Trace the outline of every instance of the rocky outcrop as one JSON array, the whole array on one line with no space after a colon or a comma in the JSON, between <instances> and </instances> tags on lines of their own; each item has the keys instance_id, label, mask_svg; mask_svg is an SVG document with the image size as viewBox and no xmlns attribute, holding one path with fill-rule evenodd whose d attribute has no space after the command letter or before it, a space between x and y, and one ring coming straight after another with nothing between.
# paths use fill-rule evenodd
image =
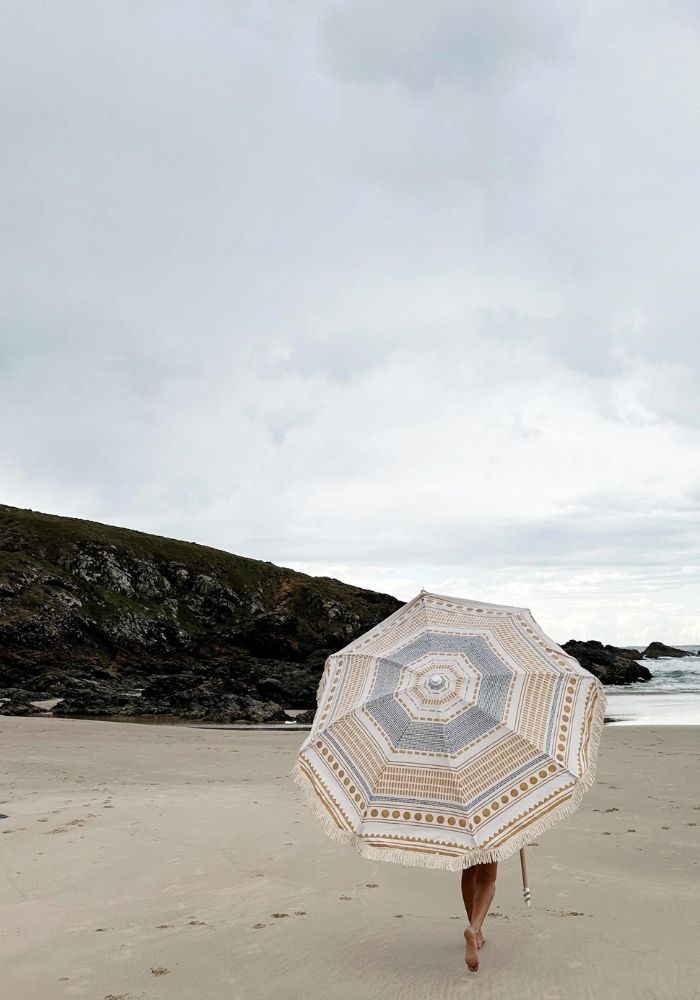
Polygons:
<instances>
[{"instance_id":1,"label":"rocky outcrop","mask_svg":"<svg viewBox=\"0 0 700 1000\"><path fill-rule=\"evenodd\" d=\"M7 699L12 700L14 699L28 701L36 701L49 699L51 696L48 692L34 689L30 691L20 687L8 687L4 688L0 687L0 700Z\"/></svg>"},{"instance_id":2,"label":"rocky outcrop","mask_svg":"<svg viewBox=\"0 0 700 1000\"><path fill-rule=\"evenodd\" d=\"M261 700L244 693L232 694L224 680L214 676L205 680L190 671L181 674L160 676L141 692L139 707L144 714L171 714L183 717L200 719L205 722L230 723L242 721L255 723L285 721L288 717L280 704L270 700Z\"/></svg>"},{"instance_id":3,"label":"rocky outcrop","mask_svg":"<svg viewBox=\"0 0 700 1000\"><path fill-rule=\"evenodd\" d=\"M62 699L52 710L55 715L67 716L71 715L105 717L140 714L134 707L139 699L139 693L130 691L118 683L98 679L74 678L69 677L58 683L53 685L53 695Z\"/></svg>"},{"instance_id":4,"label":"rocky outcrop","mask_svg":"<svg viewBox=\"0 0 700 1000\"><path fill-rule=\"evenodd\" d=\"M115 717L167 716L216 723L250 722L255 723L284 721L289 718L282 707L274 702L260 700L247 695L235 696L228 693L222 683L203 681L201 676L186 671L179 675L168 676L166 684L155 682L142 691L126 691L117 684L87 681L68 682L62 687L63 697L53 710L54 716Z\"/></svg>"},{"instance_id":5,"label":"rocky outcrop","mask_svg":"<svg viewBox=\"0 0 700 1000\"><path fill-rule=\"evenodd\" d=\"M659 642L652 642L646 647L641 656L646 659L669 658L678 658L699 655L689 651L669 646Z\"/></svg>"},{"instance_id":6,"label":"rocky outcrop","mask_svg":"<svg viewBox=\"0 0 700 1000\"><path fill-rule=\"evenodd\" d=\"M12 698L0 703L0 715L24 716L37 715L46 715L46 712L26 699Z\"/></svg>"},{"instance_id":7,"label":"rocky outcrop","mask_svg":"<svg viewBox=\"0 0 700 1000\"><path fill-rule=\"evenodd\" d=\"M314 720L315 716L315 709L308 709L298 714L295 718L294 721L299 724L312 724Z\"/></svg>"},{"instance_id":8,"label":"rocky outcrop","mask_svg":"<svg viewBox=\"0 0 700 1000\"><path fill-rule=\"evenodd\" d=\"M617 685L649 680L653 676L647 667L637 662L641 655L638 651L603 644L597 640L581 641L571 639L561 647L605 684Z\"/></svg>"},{"instance_id":9,"label":"rocky outcrop","mask_svg":"<svg viewBox=\"0 0 700 1000\"><path fill-rule=\"evenodd\" d=\"M194 544L81 520L53 516L0 505L0 688L19 689L32 697L19 699L62 698L54 713L66 715L174 715L211 721L275 721L285 717L282 708L315 708L315 695L326 657L395 611L402 604L393 597Z\"/></svg>"},{"instance_id":10,"label":"rocky outcrop","mask_svg":"<svg viewBox=\"0 0 700 1000\"><path fill-rule=\"evenodd\" d=\"M402 604L393 597L194 544L82 520L53 516L0 505L0 693L8 712L34 712L33 700L62 699L53 711L58 715L101 716L174 716L212 722L283 721L285 708L316 711L316 692L326 658L396 610ZM564 648L608 685L649 679L649 669L635 662L641 653L595 642L570 641ZM643 655L686 655L654 642Z\"/></svg>"}]
</instances>

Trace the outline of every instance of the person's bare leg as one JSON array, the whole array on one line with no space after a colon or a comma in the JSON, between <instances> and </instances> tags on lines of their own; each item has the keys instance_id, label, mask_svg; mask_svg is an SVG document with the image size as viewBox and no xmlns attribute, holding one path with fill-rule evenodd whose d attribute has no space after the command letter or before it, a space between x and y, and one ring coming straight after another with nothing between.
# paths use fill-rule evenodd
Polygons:
<instances>
[{"instance_id":1,"label":"person's bare leg","mask_svg":"<svg viewBox=\"0 0 700 1000\"><path fill-rule=\"evenodd\" d=\"M497 863L487 863L474 866L474 889L469 916L470 923L464 934L466 946L466 954L465 959L470 971L477 971L479 967L478 941L483 922L488 913L495 894L495 887L497 872Z\"/></svg>"},{"instance_id":2,"label":"person's bare leg","mask_svg":"<svg viewBox=\"0 0 700 1000\"><path fill-rule=\"evenodd\" d=\"M461 883L461 892L468 920L471 922L471 917L473 906L473 900L475 888L474 879L475 871L475 867L473 866L462 870ZM477 945L480 949L484 941L483 935L480 931L477 937Z\"/></svg>"}]
</instances>

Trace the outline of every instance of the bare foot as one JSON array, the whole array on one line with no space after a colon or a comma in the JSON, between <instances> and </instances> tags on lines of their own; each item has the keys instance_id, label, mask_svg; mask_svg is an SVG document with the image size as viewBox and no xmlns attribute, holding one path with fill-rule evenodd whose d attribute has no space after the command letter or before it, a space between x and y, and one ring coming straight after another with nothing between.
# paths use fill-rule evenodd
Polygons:
<instances>
[{"instance_id":1,"label":"bare foot","mask_svg":"<svg viewBox=\"0 0 700 1000\"><path fill-rule=\"evenodd\" d=\"M464 932L466 947L465 961L471 972L476 972L479 967L478 945L477 934L470 926Z\"/></svg>"}]
</instances>

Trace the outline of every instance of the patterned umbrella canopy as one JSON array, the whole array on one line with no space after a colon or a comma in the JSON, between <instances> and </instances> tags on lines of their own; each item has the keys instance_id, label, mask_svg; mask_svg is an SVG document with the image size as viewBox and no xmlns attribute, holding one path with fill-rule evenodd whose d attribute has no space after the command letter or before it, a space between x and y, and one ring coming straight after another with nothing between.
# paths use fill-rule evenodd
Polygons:
<instances>
[{"instance_id":1,"label":"patterned umbrella canopy","mask_svg":"<svg viewBox=\"0 0 700 1000\"><path fill-rule=\"evenodd\" d=\"M593 782L605 708L605 694L599 681L543 633L528 609L488 604L423 592L383 622L327 659L317 693L318 705L312 727L301 747L292 773L328 833L335 839L353 844L364 857L432 868L458 869L507 858L559 820L573 812Z\"/></svg>"}]
</instances>

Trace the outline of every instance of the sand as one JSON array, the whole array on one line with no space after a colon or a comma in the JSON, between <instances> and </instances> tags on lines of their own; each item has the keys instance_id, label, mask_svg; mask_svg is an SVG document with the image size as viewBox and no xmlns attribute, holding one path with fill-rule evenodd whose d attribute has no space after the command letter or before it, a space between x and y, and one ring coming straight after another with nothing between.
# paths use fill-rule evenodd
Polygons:
<instances>
[{"instance_id":1,"label":"sand","mask_svg":"<svg viewBox=\"0 0 700 1000\"><path fill-rule=\"evenodd\" d=\"M471 975L464 965L459 875L364 861L351 849L328 841L288 777L301 732L248 732L66 720L0 718L3 778L0 829L0 992L12 1000L60 1000L64 998L163 1000L347 1000L477 997L482 998L685 1000L700 997L700 962L696 948L700 909L698 757L700 729L693 727L605 727L597 782L576 815L547 833L528 853L534 907L528 912L521 899L517 856L501 865L494 909L486 922L480 972Z\"/></svg>"}]
</instances>

